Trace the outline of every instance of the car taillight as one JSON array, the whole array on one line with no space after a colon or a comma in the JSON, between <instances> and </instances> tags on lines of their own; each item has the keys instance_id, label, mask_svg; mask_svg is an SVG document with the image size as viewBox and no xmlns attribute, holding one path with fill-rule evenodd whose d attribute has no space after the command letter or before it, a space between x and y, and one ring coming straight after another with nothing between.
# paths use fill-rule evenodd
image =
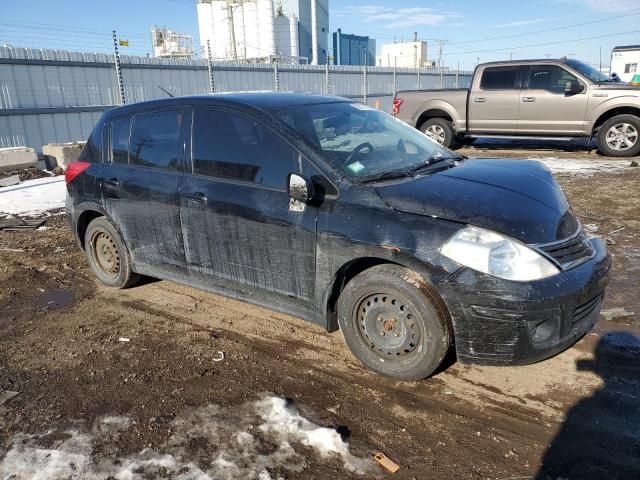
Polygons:
<instances>
[{"instance_id":1,"label":"car taillight","mask_svg":"<svg viewBox=\"0 0 640 480\"><path fill-rule=\"evenodd\" d=\"M400 106L402 105L403 101L401 98L394 97L392 107L392 111L393 115L398 115L400 112Z\"/></svg>"},{"instance_id":2,"label":"car taillight","mask_svg":"<svg viewBox=\"0 0 640 480\"><path fill-rule=\"evenodd\" d=\"M78 161L70 162L67 166L65 173L65 183L68 184L74 180L77 176L88 168L92 164L89 162L80 160Z\"/></svg>"}]
</instances>

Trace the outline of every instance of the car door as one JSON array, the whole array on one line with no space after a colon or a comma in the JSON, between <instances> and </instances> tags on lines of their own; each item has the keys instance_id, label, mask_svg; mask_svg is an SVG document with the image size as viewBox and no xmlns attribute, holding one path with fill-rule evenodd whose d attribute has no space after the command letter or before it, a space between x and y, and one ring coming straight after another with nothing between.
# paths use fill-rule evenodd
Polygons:
<instances>
[{"instance_id":1,"label":"car door","mask_svg":"<svg viewBox=\"0 0 640 480\"><path fill-rule=\"evenodd\" d=\"M516 134L520 96L520 66L505 66L487 67L482 70L480 79L476 81L470 93L468 108L469 132L473 134Z\"/></svg>"},{"instance_id":2,"label":"car door","mask_svg":"<svg viewBox=\"0 0 640 480\"><path fill-rule=\"evenodd\" d=\"M586 87L581 93L565 93L566 82L579 82L584 85L575 75L560 66L551 64L547 65L531 65L526 72L523 87L520 96L520 105L518 121L518 130L523 135L577 136L583 134L588 98Z\"/></svg>"},{"instance_id":3,"label":"car door","mask_svg":"<svg viewBox=\"0 0 640 480\"><path fill-rule=\"evenodd\" d=\"M185 150L184 140L190 119L183 108L155 110L111 120L109 127L109 161L103 165L102 182L101 187L105 209L121 231L134 263L140 272L159 276L187 273L185 255L181 230L178 188L183 175L184 154Z\"/></svg>"},{"instance_id":4,"label":"car door","mask_svg":"<svg viewBox=\"0 0 640 480\"><path fill-rule=\"evenodd\" d=\"M301 154L270 129L252 117L221 107L195 107L193 115L192 144L192 171L186 173L180 191L182 224L187 262L191 275L198 280L244 291L270 292L281 296L288 302L310 304L313 299L315 283L316 208L306 204L301 211L291 208L286 183L289 172L300 172Z\"/></svg>"}]
</instances>

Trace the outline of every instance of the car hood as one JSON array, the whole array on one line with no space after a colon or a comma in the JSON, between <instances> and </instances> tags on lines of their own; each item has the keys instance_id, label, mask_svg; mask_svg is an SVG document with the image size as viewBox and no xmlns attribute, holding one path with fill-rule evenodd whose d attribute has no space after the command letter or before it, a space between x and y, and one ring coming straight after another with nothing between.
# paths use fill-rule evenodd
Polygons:
<instances>
[{"instance_id":1,"label":"car hood","mask_svg":"<svg viewBox=\"0 0 640 480\"><path fill-rule=\"evenodd\" d=\"M383 200L394 209L408 213L438 217L458 222L475 225L503 233L530 244L552 242L569 237L579 229L579 223L569 205L563 192L548 169L541 162L525 160L484 159L480 160L465 160L455 167L442 171L390 184L377 186L376 190Z\"/></svg>"}]
</instances>

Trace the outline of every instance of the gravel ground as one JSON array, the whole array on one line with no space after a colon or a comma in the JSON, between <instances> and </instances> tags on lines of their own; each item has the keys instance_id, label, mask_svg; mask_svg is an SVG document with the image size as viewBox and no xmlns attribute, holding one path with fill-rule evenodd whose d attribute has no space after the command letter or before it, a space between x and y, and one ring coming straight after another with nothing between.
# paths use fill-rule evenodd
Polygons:
<instances>
[{"instance_id":1,"label":"gravel ground","mask_svg":"<svg viewBox=\"0 0 640 480\"><path fill-rule=\"evenodd\" d=\"M507 478L640 479L640 320L640 196L640 169L626 168L618 170L559 174L558 179L587 228L609 240L615 268L603 310L614 313L601 319L595 330L573 348L545 362L523 367L479 367L455 363L429 380L412 383L393 381L368 372L349 354L339 332L331 334L298 319L166 281L149 280L124 292L106 289L96 284L61 215L49 217L47 230L0 232L0 404L13 392L20 393L0 406L0 478L49 478L177 478L310 479L385 478L391 475L368 460L373 452L383 452L400 465L397 479L503 479ZM271 396L287 399L300 416L289 433L271 431L257 405ZM350 461L344 453L327 455L296 432L306 425L300 417L341 436L337 441L348 441ZM517 151L520 157L563 157L562 152ZM474 156L491 155L473 148L462 152ZM596 154L584 152L578 158L601 160ZM501 149L501 157L515 154Z\"/></svg>"}]
</instances>

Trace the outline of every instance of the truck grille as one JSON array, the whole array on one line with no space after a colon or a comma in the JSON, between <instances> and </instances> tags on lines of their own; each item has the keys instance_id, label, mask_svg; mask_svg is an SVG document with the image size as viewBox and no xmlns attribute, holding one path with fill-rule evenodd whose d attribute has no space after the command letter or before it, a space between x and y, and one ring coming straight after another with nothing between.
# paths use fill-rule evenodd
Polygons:
<instances>
[{"instance_id":1,"label":"truck grille","mask_svg":"<svg viewBox=\"0 0 640 480\"><path fill-rule=\"evenodd\" d=\"M593 247L590 240L584 232L580 231L577 235L562 241L538 246L538 248L556 261L564 270L572 267L591 257L594 252Z\"/></svg>"}]
</instances>

